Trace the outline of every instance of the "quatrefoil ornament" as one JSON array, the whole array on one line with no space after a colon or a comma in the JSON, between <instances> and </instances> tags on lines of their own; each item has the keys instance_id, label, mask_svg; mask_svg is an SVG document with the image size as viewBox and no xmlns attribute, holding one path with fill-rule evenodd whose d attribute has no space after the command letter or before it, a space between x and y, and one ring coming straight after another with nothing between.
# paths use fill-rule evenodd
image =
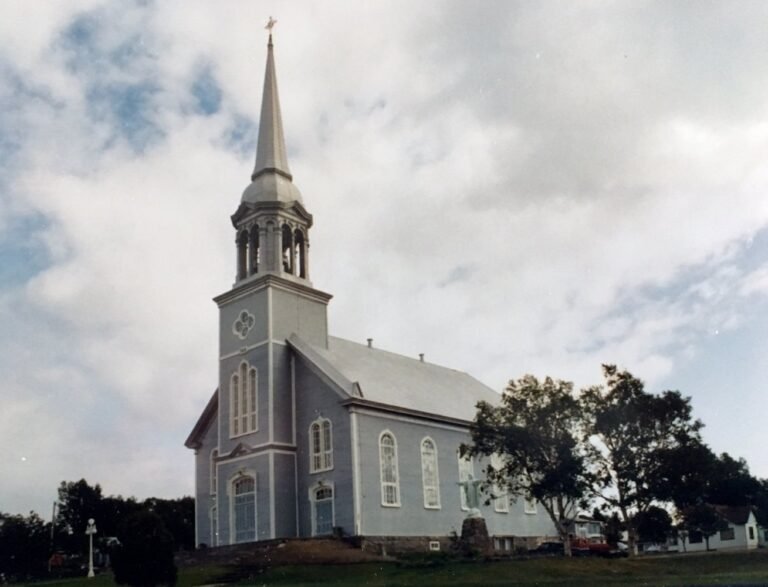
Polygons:
<instances>
[{"instance_id":1,"label":"quatrefoil ornament","mask_svg":"<svg viewBox=\"0 0 768 587\"><path fill-rule=\"evenodd\" d=\"M245 339L255 323L255 316L246 310L242 310L233 325L233 333L237 335L241 339Z\"/></svg>"}]
</instances>

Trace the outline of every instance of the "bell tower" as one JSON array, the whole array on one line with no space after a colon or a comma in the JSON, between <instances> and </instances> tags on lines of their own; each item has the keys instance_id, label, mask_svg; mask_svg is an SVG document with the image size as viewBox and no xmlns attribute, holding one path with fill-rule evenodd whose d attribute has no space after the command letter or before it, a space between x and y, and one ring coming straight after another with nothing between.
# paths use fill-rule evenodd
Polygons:
<instances>
[{"instance_id":1,"label":"bell tower","mask_svg":"<svg viewBox=\"0 0 768 587\"><path fill-rule=\"evenodd\" d=\"M250 183L243 193L240 206L232 218L236 231L237 264L236 279L238 283L250 278L267 274L278 275L309 285L309 230L312 225L312 215L304 208L300 192L293 182L287 159L275 69L272 37L270 33L259 129L256 160Z\"/></svg>"},{"instance_id":2,"label":"bell tower","mask_svg":"<svg viewBox=\"0 0 768 587\"><path fill-rule=\"evenodd\" d=\"M218 506L222 512L235 512L232 500L240 492L253 496L253 511L249 510L244 525L238 526L235 515L218 515L220 544L296 536L296 415L293 355L285 340L294 334L310 344L327 348L327 305L332 296L312 287L309 270L309 232L313 222L312 215L306 210L288 165L276 77L270 19L270 28L255 166L236 212L230 217L235 230L235 282L230 290L216 297L220 319L219 337Z\"/></svg>"}]
</instances>

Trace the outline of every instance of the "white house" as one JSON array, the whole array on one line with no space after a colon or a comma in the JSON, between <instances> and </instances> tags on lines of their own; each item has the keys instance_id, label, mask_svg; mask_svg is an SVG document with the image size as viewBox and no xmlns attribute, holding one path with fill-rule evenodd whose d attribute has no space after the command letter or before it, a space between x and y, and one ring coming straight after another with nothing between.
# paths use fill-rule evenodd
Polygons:
<instances>
[{"instance_id":1,"label":"white house","mask_svg":"<svg viewBox=\"0 0 768 587\"><path fill-rule=\"evenodd\" d=\"M235 227L236 277L233 287L215 298L220 314L218 386L185 443L195 454L197 543L214 546L278 538L319 536L333 533L355 536L395 547L404 544L435 548L448 542L451 531L460 531L467 509L458 481L482 477L484 463L458 459L458 447L469 440L468 428L479 400L499 402L499 395L466 373L375 348L371 340L362 344L330 336L326 309L333 296L315 288L310 278L309 241L313 221L288 167L270 34L255 167L231 221ZM546 513L535 503L503 497L482 508L494 543L512 546L511 538L552 536L556 533Z\"/></svg>"},{"instance_id":2,"label":"white house","mask_svg":"<svg viewBox=\"0 0 768 587\"><path fill-rule=\"evenodd\" d=\"M728 525L726 529L720 531L709 538L709 549L714 550L743 549L753 549L759 546L759 530L753 509L748 506L737 507L733 506L713 506ZM691 532L687 537L678 539L677 551L694 552L706 550L706 540L699 532Z\"/></svg>"}]
</instances>

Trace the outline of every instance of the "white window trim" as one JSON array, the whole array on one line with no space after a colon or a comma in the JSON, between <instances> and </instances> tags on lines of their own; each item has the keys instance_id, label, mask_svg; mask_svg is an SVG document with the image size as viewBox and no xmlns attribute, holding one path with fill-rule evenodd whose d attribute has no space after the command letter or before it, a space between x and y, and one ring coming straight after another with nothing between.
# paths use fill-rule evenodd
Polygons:
<instances>
[{"instance_id":1,"label":"white window trim","mask_svg":"<svg viewBox=\"0 0 768 587\"><path fill-rule=\"evenodd\" d=\"M474 471L474 460L473 456L468 459L462 457L459 451L457 451L458 475L460 484L466 480L462 478L462 471L465 465L469 469L468 473L472 475L473 479L475 478ZM460 507L462 511L469 511L469 508L466 502L466 496L463 487L459 484L459 489Z\"/></svg>"},{"instance_id":2,"label":"white window trim","mask_svg":"<svg viewBox=\"0 0 768 587\"><path fill-rule=\"evenodd\" d=\"M227 493L229 504L229 544L238 544L236 541L235 515L235 499L234 486L236 482L244 477L251 477L254 481L254 537L253 541L258 541L258 479L256 471L251 469L242 469L237 472L228 480L227 487Z\"/></svg>"},{"instance_id":3,"label":"white window trim","mask_svg":"<svg viewBox=\"0 0 768 587\"><path fill-rule=\"evenodd\" d=\"M379 467L380 477L381 499L381 506L388 507L396 508L401 507L400 493L399 474L398 453L396 436L389 429L385 429L380 433L378 442L379 452ZM394 473L395 483L387 482L386 486L394 486L396 500L393 504L385 502L385 483L383 478L382 443L382 438L386 435L390 435L393 441L394 459Z\"/></svg>"},{"instance_id":4,"label":"white window trim","mask_svg":"<svg viewBox=\"0 0 768 587\"><path fill-rule=\"evenodd\" d=\"M499 513L508 514L510 510L510 502L508 493L506 490L504 494L493 499L494 507L494 512ZM502 457L495 453L491 455L490 464L496 471L503 467ZM502 491L498 484L494 484L491 491L495 494L498 494Z\"/></svg>"},{"instance_id":5,"label":"white window trim","mask_svg":"<svg viewBox=\"0 0 768 587\"><path fill-rule=\"evenodd\" d=\"M217 466L218 448L211 449L209 460L209 492L211 496L215 496L217 494L218 476Z\"/></svg>"},{"instance_id":6,"label":"white window trim","mask_svg":"<svg viewBox=\"0 0 768 587\"><path fill-rule=\"evenodd\" d=\"M422 484L424 505L424 509L437 510L441 509L440 483L439 472L439 463L437 443L430 436L426 436L421 441L419 446L420 450L422 477ZM434 488L437 500L437 504L427 504L427 488L425 474L425 464L423 448L425 442L431 442L434 450L433 456L434 460L434 469L435 483Z\"/></svg>"},{"instance_id":7,"label":"white window trim","mask_svg":"<svg viewBox=\"0 0 768 587\"><path fill-rule=\"evenodd\" d=\"M209 510L209 530L211 546L213 547L218 546L218 510L217 505L218 504L214 503Z\"/></svg>"},{"instance_id":8,"label":"white window trim","mask_svg":"<svg viewBox=\"0 0 768 587\"><path fill-rule=\"evenodd\" d=\"M311 536L317 536L316 519L316 503L317 503L315 494L318 489L325 488L330 488L332 492L331 504L332 510L331 525L332 529L336 526L335 515L335 500L336 494L334 482L316 482L309 490L309 498L311 505ZM324 534L323 536L328 536Z\"/></svg>"},{"instance_id":9,"label":"white window trim","mask_svg":"<svg viewBox=\"0 0 768 587\"><path fill-rule=\"evenodd\" d=\"M254 433L259 430L258 389L259 376L257 368L250 365L247 360L243 360L237 366L234 372L230 375L229 386L230 407L229 416L229 426L230 438L235 438ZM247 390L246 396L250 404L247 413L243 415L242 394L243 389ZM241 419L245 416L246 425L244 430L240 425L235 433L235 425L236 419ZM251 376L253 372L255 389L251 392ZM236 376L239 384L236 390L233 383ZM235 404L237 394L238 412L235 416ZM245 365L245 379L241 376Z\"/></svg>"},{"instance_id":10,"label":"white window trim","mask_svg":"<svg viewBox=\"0 0 768 587\"><path fill-rule=\"evenodd\" d=\"M531 499L524 498L524 513L530 515L537 514L537 505L535 500Z\"/></svg>"},{"instance_id":11,"label":"white window trim","mask_svg":"<svg viewBox=\"0 0 768 587\"><path fill-rule=\"evenodd\" d=\"M308 430L309 446L309 470L310 474L314 474L333 470L334 466L333 449L333 425L330 419L319 417L311 423ZM329 466L326 467L314 468L314 458L316 454L314 450L313 434L312 429L315 424L319 425L320 439L319 454L322 462L326 453L328 454ZM328 447L325 446L325 438L323 432L323 422L327 422L329 426L330 446Z\"/></svg>"}]
</instances>

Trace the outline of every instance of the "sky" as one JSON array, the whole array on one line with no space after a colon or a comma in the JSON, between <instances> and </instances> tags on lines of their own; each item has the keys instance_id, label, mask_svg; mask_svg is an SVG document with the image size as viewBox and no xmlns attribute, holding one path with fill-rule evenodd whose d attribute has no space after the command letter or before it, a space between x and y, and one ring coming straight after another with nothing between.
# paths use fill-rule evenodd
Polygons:
<instances>
[{"instance_id":1,"label":"sky","mask_svg":"<svg viewBox=\"0 0 768 587\"><path fill-rule=\"evenodd\" d=\"M252 173L266 53L266 21L274 16L276 66L291 171L313 218L310 261L313 286L335 295L328 308L331 334L393 351L466 371L496 390L526 373L570 380L580 387L600 383L602 363L614 363L643 379L651 393L673 388L692 398L694 415L705 423L704 437L714 450L745 458L756 476L768 477L764 424L768 406L768 43L768 2L456 1L404 2L201 1L6 0L0 6L0 443L0 512L49 514L59 482L84 478L111 494L176 498L193 492L193 453L182 445L216 385L218 316L213 297L230 289L235 277L234 230L229 220Z\"/></svg>"}]
</instances>

